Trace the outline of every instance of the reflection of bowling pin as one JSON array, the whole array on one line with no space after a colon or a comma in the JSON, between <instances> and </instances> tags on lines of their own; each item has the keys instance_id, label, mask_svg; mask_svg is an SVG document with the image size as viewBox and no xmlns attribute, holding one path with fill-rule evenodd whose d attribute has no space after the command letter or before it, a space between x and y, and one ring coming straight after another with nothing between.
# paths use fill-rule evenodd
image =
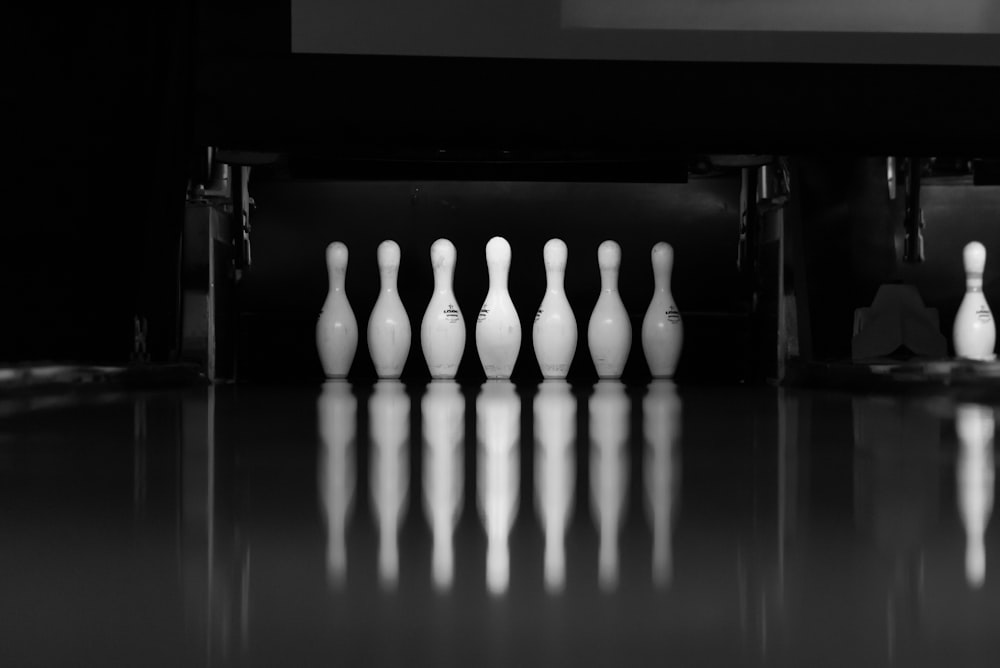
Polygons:
<instances>
[{"instance_id":1,"label":"reflection of bowling pin","mask_svg":"<svg viewBox=\"0 0 1000 668\"><path fill-rule=\"evenodd\" d=\"M588 329L588 343L591 355L599 377L614 379L620 378L629 354L632 337L632 329L628 314L618 291L618 278L621 261L621 249L617 243L609 240L602 243L597 251L601 276L601 292L590 319Z\"/></svg>"},{"instance_id":2,"label":"reflection of bowling pin","mask_svg":"<svg viewBox=\"0 0 1000 668\"><path fill-rule=\"evenodd\" d=\"M453 533L460 514L463 488L464 422L465 401L458 384L452 381L443 380L430 383L422 402L422 416L424 439L423 466L424 501L425 513L433 535L432 574L435 587L439 590L449 590L453 580L454 564Z\"/></svg>"},{"instance_id":3,"label":"reflection of bowling pin","mask_svg":"<svg viewBox=\"0 0 1000 668\"><path fill-rule=\"evenodd\" d=\"M536 440L535 464L536 478L536 508L545 536L544 561L544 577L548 591L561 591L565 585L566 556L564 541L573 506L575 479L575 457L574 446L576 426L576 402L571 393L569 384L561 380L547 380L541 384L534 400L534 420Z\"/></svg>"},{"instance_id":4,"label":"reflection of bowling pin","mask_svg":"<svg viewBox=\"0 0 1000 668\"><path fill-rule=\"evenodd\" d=\"M399 559L398 552L398 530L406 508L409 478L408 440L410 401L403 384L398 381L380 381L375 384L373 393L369 401L370 434L371 440L370 485L373 505L379 530L379 577L383 588L394 588L398 580Z\"/></svg>"},{"instance_id":5,"label":"reflection of bowling pin","mask_svg":"<svg viewBox=\"0 0 1000 668\"><path fill-rule=\"evenodd\" d=\"M517 514L519 482L519 453L520 401L512 384L508 381L487 381L483 386L476 403L478 449L477 458L478 477L477 486L479 507L487 538L487 587L492 594L504 594L509 584L509 534Z\"/></svg>"},{"instance_id":6,"label":"reflection of bowling pin","mask_svg":"<svg viewBox=\"0 0 1000 668\"><path fill-rule=\"evenodd\" d=\"M432 378L451 379L455 376L465 348L466 334L465 324L453 291L453 278L456 261L456 249L448 239L438 239L431 247L431 259L434 277L434 293L424 315L421 326L421 337L422 349Z\"/></svg>"},{"instance_id":7,"label":"reflection of bowling pin","mask_svg":"<svg viewBox=\"0 0 1000 668\"><path fill-rule=\"evenodd\" d=\"M956 428L959 440L959 450L956 468L959 512L967 535L966 554L966 579L971 587L980 588L985 581L986 559L984 537L993 506L994 482L994 453L993 449L994 417L992 409L986 406L972 405L958 406L956 417Z\"/></svg>"},{"instance_id":8,"label":"reflection of bowling pin","mask_svg":"<svg viewBox=\"0 0 1000 668\"><path fill-rule=\"evenodd\" d=\"M566 245L561 239L551 239L544 245L543 256L547 279L546 293L536 314L533 329L533 346L543 377L548 378L565 378L575 354L578 334L576 320L564 290L564 278L568 255Z\"/></svg>"},{"instance_id":9,"label":"reflection of bowling pin","mask_svg":"<svg viewBox=\"0 0 1000 668\"><path fill-rule=\"evenodd\" d=\"M653 537L653 553L652 564L654 585L658 587L668 587L672 579L672 525L676 513L680 479L678 439L680 431L680 401L673 382L664 380L653 380L643 401L643 425L645 445L645 453L643 469L647 503L646 509Z\"/></svg>"},{"instance_id":10,"label":"reflection of bowling pin","mask_svg":"<svg viewBox=\"0 0 1000 668\"><path fill-rule=\"evenodd\" d=\"M630 405L623 384L617 381L604 380L597 383L589 402L591 451L590 462L591 503L599 534L599 579L601 587L606 590L616 590L618 582L618 535L625 503L628 481L628 455L626 447L628 437Z\"/></svg>"},{"instance_id":11,"label":"reflection of bowling pin","mask_svg":"<svg viewBox=\"0 0 1000 668\"><path fill-rule=\"evenodd\" d=\"M400 377L409 352L411 339L411 326L406 312L397 291L397 281L400 262L400 249L397 243L391 240L382 242L377 248L377 260L380 273L380 292L368 323L367 337L369 349L378 378L395 379Z\"/></svg>"},{"instance_id":12,"label":"reflection of bowling pin","mask_svg":"<svg viewBox=\"0 0 1000 668\"><path fill-rule=\"evenodd\" d=\"M487 379L506 379L510 377L519 352L521 340L521 325L508 290L508 277L511 261L511 249L509 243L501 237L492 237L486 245L486 254L489 277L489 289L477 319L476 334L477 348Z\"/></svg>"},{"instance_id":13,"label":"reflection of bowling pin","mask_svg":"<svg viewBox=\"0 0 1000 668\"><path fill-rule=\"evenodd\" d=\"M964 267L966 274L966 290L954 321L953 338L956 357L977 360L995 360L995 345L996 331L991 311L983 292L983 276L986 258L986 249L980 242L974 241L965 246L963 254Z\"/></svg>"},{"instance_id":14,"label":"reflection of bowling pin","mask_svg":"<svg viewBox=\"0 0 1000 668\"><path fill-rule=\"evenodd\" d=\"M318 469L321 509L327 528L327 570L330 583L339 587L343 585L346 576L347 562L345 534L352 506L356 481L355 446L357 403L349 383L335 380L324 383L322 393L318 401L318 420L321 443Z\"/></svg>"},{"instance_id":15,"label":"reflection of bowling pin","mask_svg":"<svg viewBox=\"0 0 1000 668\"><path fill-rule=\"evenodd\" d=\"M673 299L670 284L674 253L672 247L663 241L653 246L651 256L654 278L654 293L644 318L641 333L643 350L653 378L668 378L674 375L683 342L683 327L680 313Z\"/></svg>"},{"instance_id":16,"label":"reflection of bowling pin","mask_svg":"<svg viewBox=\"0 0 1000 668\"><path fill-rule=\"evenodd\" d=\"M327 247L326 256L329 278L329 290L317 323L317 349L326 376L330 378L343 378L347 376L356 352L358 337L357 321L345 292L345 281L348 258L348 249L344 243L334 242Z\"/></svg>"}]
</instances>

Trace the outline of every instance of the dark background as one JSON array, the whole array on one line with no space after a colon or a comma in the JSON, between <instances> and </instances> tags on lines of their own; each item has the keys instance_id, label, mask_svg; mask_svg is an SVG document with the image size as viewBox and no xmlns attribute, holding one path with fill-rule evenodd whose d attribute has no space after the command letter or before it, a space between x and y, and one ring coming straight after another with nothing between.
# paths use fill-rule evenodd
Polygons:
<instances>
[{"instance_id":1,"label":"dark background","mask_svg":"<svg viewBox=\"0 0 1000 668\"><path fill-rule=\"evenodd\" d=\"M864 156L892 154L994 156L1000 154L997 68L979 67L700 62L568 61L314 55L291 54L289 2L237 3L230 0L190 0L59 9L20 6L10 18L10 86L4 87L12 177L0 242L4 323L0 330L0 358L14 362L28 360L126 361L131 348L133 314L148 315L153 358L166 361L176 349L177 255L186 181L199 146L278 151L322 174L324 163L345 156L371 156L402 149L423 157L440 150L547 152L586 158L620 155L636 160L685 162L690 155L713 152L765 152L806 156L824 198L802 203L817 265L808 280L835 301L837 317L811 313L818 338L843 326L843 314L864 303L864 288L887 272L877 267L848 298L839 289L844 253L854 256L853 236L843 232L872 183L851 176L864 171ZM247 293L264 296L266 276L278 276L279 262L304 262L302 295L320 293L321 245L339 234L294 217L283 219L280 244L268 229L279 211L259 179L261 211L253 242L261 274L248 277ZM720 291L694 291L698 263L725 265L735 254L723 225L702 237L668 222L662 232L645 227L626 248L629 275L642 279L649 245L661 236L697 253L679 253L678 300L695 308L724 310L739 300ZM585 233L572 228L570 275L580 281L575 306L583 332L588 311L588 266L616 205L630 198L628 187L605 188ZM473 271L476 248L502 224L510 234L517 223L465 203L469 251L460 245L459 271ZM504 205L512 216L534 221L532 209L551 210L567 191L523 188ZM375 242L373 238L353 249L349 288L361 275ZM528 247L538 256L542 242L565 223L530 230ZM640 205L636 218L651 224L661 207ZM411 209L402 195L390 200L393 219ZM541 289L527 290L518 307L532 311ZM437 235L429 227L407 243L427 246ZM564 221L584 211L571 204L552 215ZM988 224L977 214L968 218L978 234ZM952 285L928 271L928 286ZM269 308L264 301L245 305L249 314ZM414 297L411 319L422 313L422 298ZM353 191L351 206L362 207L361 189ZM355 306L361 318L368 307L360 295ZM848 264L864 267L869 261L863 253ZM515 264L533 256L515 249ZM946 235L957 249L964 235ZM435 216L425 206L421 225ZM403 267L421 266L407 255ZM824 347L833 356L840 343Z\"/></svg>"}]
</instances>

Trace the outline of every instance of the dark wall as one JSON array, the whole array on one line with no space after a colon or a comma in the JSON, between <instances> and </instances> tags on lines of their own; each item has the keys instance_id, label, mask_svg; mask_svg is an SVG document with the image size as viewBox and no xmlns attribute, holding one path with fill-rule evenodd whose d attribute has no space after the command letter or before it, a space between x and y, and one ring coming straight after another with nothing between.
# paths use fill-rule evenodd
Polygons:
<instances>
[{"instance_id":1,"label":"dark wall","mask_svg":"<svg viewBox=\"0 0 1000 668\"><path fill-rule=\"evenodd\" d=\"M19 6L7 22L13 40L6 70L11 78L4 86L8 146L6 166L14 175L13 187L6 193L0 271L5 319L0 336L0 361L39 359L127 361L132 344L132 314L157 312L151 324L169 334L169 316L156 310L172 304L177 237L182 216L188 143L192 132L191 116L195 1L169 2L156 0L147 3L109 4L55 8L49 5Z\"/></svg>"},{"instance_id":2,"label":"dark wall","mask_svg":"<svg viewBox=\"0 0 1000 668\"><path fill-rule=\"evenodd\" d=\"M593 55L590 60L410 57L292 54L291 0L270 0L249 4L236 0L199 0L199 21L203 31L197 80L196 134L200 143L329 153L348 147L413 143L435 148L467 143L505 149L518 144L700 152L775 153L829 152L874 155L1000 154L1000 139L991 130L1000 110L995 67L959 66L824 64L777 57L774 62L695 62L681 58L669 63L643 59L644 47L656 52L664 38L655 31L636 31L602 40L600 31L583 31L582 41L604 54L625 42L631 50L617 49L628 61ZM849 63L860 51L877 52L882 35L856 36L857 50L841 35L793 34L793 50L814 52ZM977 64L974 53L989 53L993 35L960 35L961 53ZM765 34L761 51L780 52L779 39ZM949 49L925 53L930 62L949 62ZM904 34L898 39L912 49Z\"/></svg>"},{"instance_id":3,"label":"dark wall","mask_svg":"<svg viewBox=\"0 0 1000 668\"><path fill-rule=\"evenodd\" d=\"M189 154L193 146L263 147L327 155L349 148L469 144L490 149L572 147L593 155L624 148L646 152L802 152L1000 154L1000 136L993 129L1000 110L993 68L810 66L794 64L549 62L327 57L290 54L288 0L251 4L227 0L158 1L53 9L49 5L18 5L7 25L14 26L8 84L0 93L9 116L10 164L14 169L0 238L4 326L0 328L0 362L32 359L127 360L134 314L149 316L151 345L157 359L167 359L175 346L176 256ZM271 245L264 231L259 231L258 250Z\"/></svg>"},{"instance_id":4,"label":"dark wall","mask_svg":"<svg viewBox=\"0 0 1000 668\"><path fill-rule=\"evenodd\" d=\"M531 342L532 321L546 289L542 250L547 239L561 237L570 248L565 287L578 323L579 343L571 374L580 378L597 378L587 348L586 330L600 287L596 248L607 238L620 242L623 257L619 289L631 317L634 341L625 376L649 376L641 348L640 327L653 290L650 251L656 241L669 241L676 250L672 290L685 319L687 343L679 373L694 383L701 379L736 379L743 371L746 305L742 301L736 266L739 181L737 177L694 179L686 184L623 184L502 182L292 182L250 184L258 208L254 221L254 266L241 287L242 332L240 367L242 377L316 378L322 375L315 348L315 323L328 289L324 247L335 239L347 243L350 253L346 289L361 330L353 377L375 377L365 339L366 324L380 288L375 249L384 238L399 242L402 252L398 289L411 322L413 337L404 377L429 378L419 342L420 323L434 287L428 249L436 238L450 238L458 250L454 289L467 327L467 344L459 376L477 379L484 377L475 347L475 321L488 286L484 244L494 235L504 236L513 246L509 288L523 327L521 351L514 372L514 379L541 379Z\"/></svg>"}]
</instances>

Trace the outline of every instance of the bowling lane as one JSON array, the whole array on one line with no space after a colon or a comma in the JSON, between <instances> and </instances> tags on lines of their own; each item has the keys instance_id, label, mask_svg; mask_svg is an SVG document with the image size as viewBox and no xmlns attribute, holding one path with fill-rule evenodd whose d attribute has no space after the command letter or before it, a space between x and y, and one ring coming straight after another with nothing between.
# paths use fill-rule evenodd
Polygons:
<instances>
[{"instance_id":1,"label":"bowling lane","mask_svg":"<svg viewBox=\"0 0 1000 668\"><path fill-rule=\"evenodd\" d=\"M2 575L0 665L354 665L607 664L627 656L679 665L990 665L1000 646L993 628L1000 612L997 532L993 526L995 404L981 396L970 402L948 393L903 397L750 387L678 387L667 381L631 386L608 380L587 386L554 381L520 386L505 381L355 384L332 381L319 386L224 386L170 391L28 396L0 401L0 571Z\"/></svg>"}]
</instances>

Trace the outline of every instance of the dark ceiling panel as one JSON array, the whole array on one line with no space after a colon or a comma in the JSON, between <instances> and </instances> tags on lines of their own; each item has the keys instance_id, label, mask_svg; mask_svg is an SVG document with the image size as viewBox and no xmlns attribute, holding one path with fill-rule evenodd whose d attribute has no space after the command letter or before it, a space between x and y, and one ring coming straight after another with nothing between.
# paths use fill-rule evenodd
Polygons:
<instances>
[{"instance_id":1,"label":"dark ceiling panel","mask_svg":"<svg viewBox=\"0 0 1000 668\"><path fill-rule=\"evenodd\" d=\"M229 0L204 1L201 11L195 135L199 143L261 150L338 152L404 146L426 149L470 147L487 149L583 147L596 153L634 149L663 153L790 153L935 154L1000 155L1000 134L993 130L1000 113L1000 68L951 66L552 60L291 54L289 0L274 0L249 6Z\"/></svg>"}]
</instances>

